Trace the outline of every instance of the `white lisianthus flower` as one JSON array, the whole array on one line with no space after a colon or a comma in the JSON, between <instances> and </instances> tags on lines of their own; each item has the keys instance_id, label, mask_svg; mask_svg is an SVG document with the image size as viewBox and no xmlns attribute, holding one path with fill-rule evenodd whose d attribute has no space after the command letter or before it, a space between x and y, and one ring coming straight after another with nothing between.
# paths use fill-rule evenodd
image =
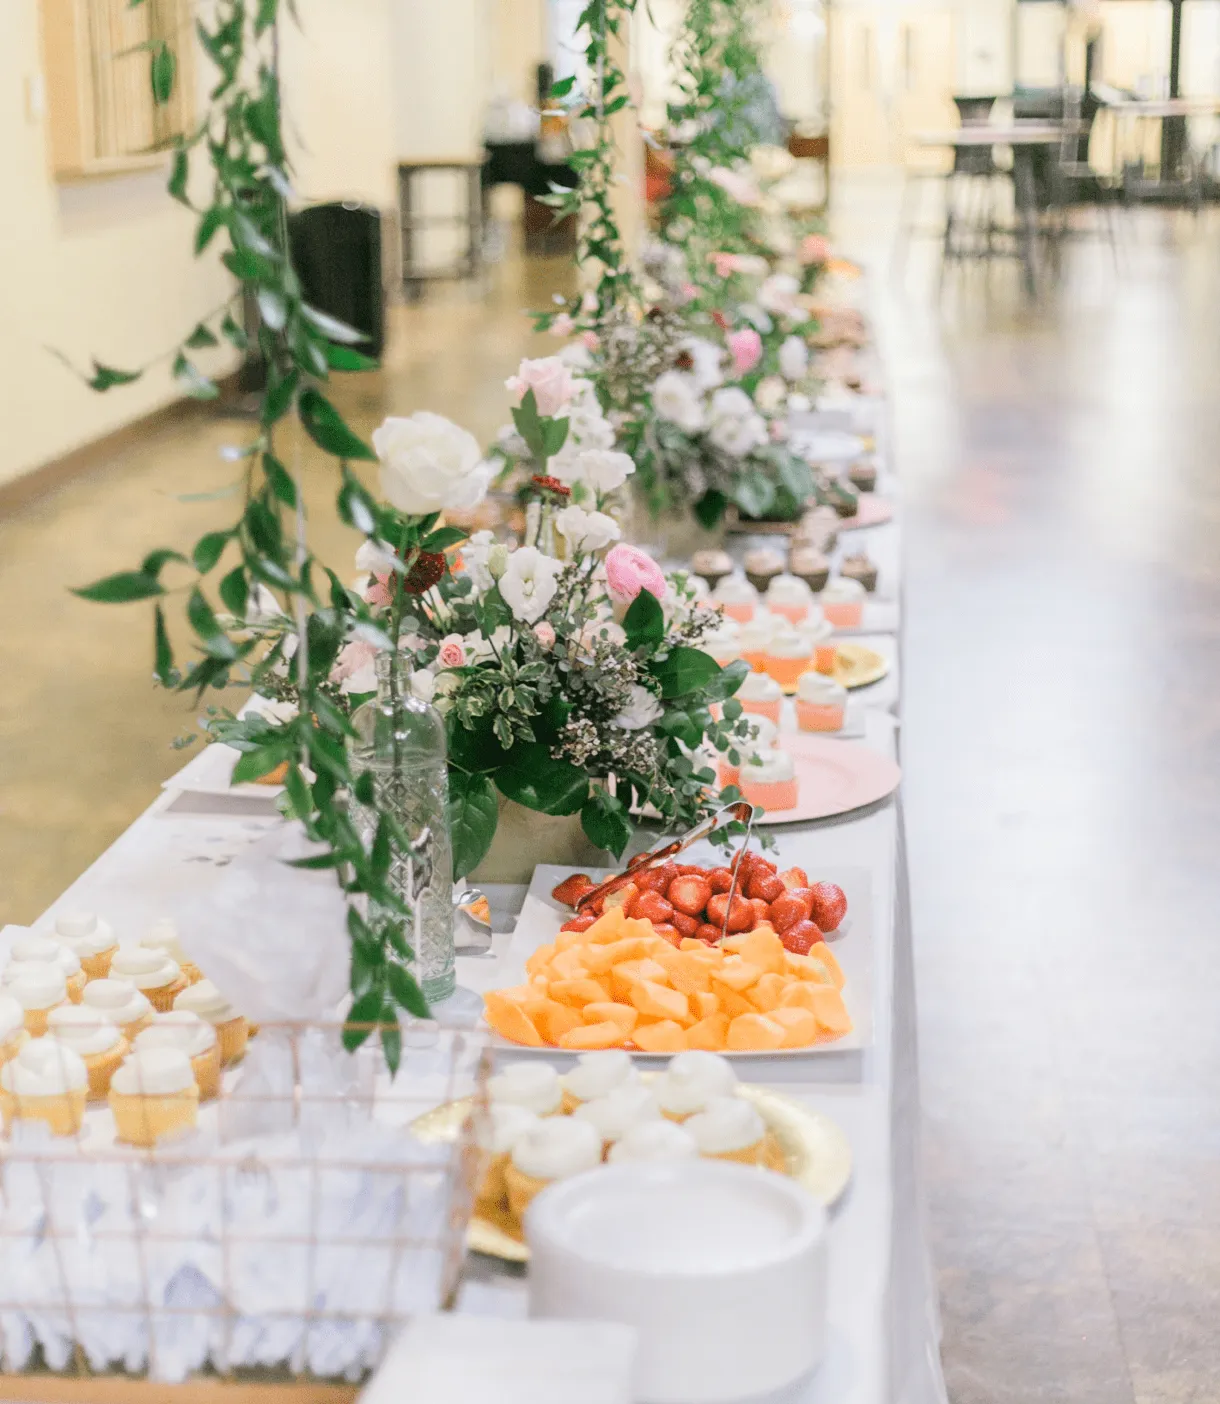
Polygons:
<instances>
[{"instance_id":1,"label":"white lisianthus flower","mask_svg":"<svg viewBox=\"0 0 1220 1404\"><path fill-rule=\"evenodd\" d=\"M767 311L776 315L788 315L798 306L796 300L800 292L800 281L791 274L774 273L763 282L759 289L757 297L758 303Z\"/></svg>"},{"instance_id":2,"label":"white lisianthus flower","mask_svg":"<svg viewBox=\"0 0 1220 1404\"><path fill-rule=\"evenodd\" d=\"M624 730L631 731L641 730L651 725L663 715L663 707L655 695L644 687L637 684L632 686L627 706L612 719L612 724Z\"/></svg>"},{"instance_id":3,"label":"white lisianthus flower","mask_svg":"<svg viewBox=\"0 0 1220 1404\"><path fill-rule=\"evenodd\" d=\"M635 471L634 461L626 453L605 449L589 449L582 452L574 462L579 478L595 492L603 495L611 492L622 486Z\"/></svg>"},{"instance_id":4,"label":"white lisianthus flower","mask_svg":"<svg viewBox=\"0 0 1220 1404\"><path fill-rule=\"evenodd\" d=\"M489 529L476 532L463 544L461 552L464 572L470 577L476 591L482 593L491 588L493 578L488 567L488 562L492 548L495 543L494 535Z\"/></svg>"},{"instance_id":5,"label":"white lisianthus flower","mask_svg":"<svg viewBox=\"0 0 1220 1404\"><path fill-rule=\"evenodd\" d=\"M808 370L809 362L809 349L801 337L793 335L786 338L779 348L778 357L779 370L788 381L796 382L804 378Z\"/></svg>"},{"instance_id":6,"label":"white lisianthus flower","mask_svg":"<svg viewBox=\"0 0 1220 1404\"><path fill-rule=\"evenodd\" d=\"M768 442L767 422L757 412L748 394L738 387L725 387L715 393L712 399L709 438L716 447L733 456L741 457Z\"/></svg>"},{"instance_id":7,"label":"white lisianthus flower","mask_svg":"<svg viewBox=\"0 0 1220 1404\"><path fill-rule=\"evenodd\" d=\"M738 310L743 321L763 335L769 335L774 328L774 321L762 307L755 303L742 303Z\"/></svg>"},{"instance_id":8,"label":"white lisianthus flower","mask_svg":"<svg viewBox=\"0 0 1220 1404\"><path fill-rule=\"evenodd\" d=\"M692 374L676 370L663 372L654 384L652 393L653 407L659 417L673 423L688 433L697 433L705 426L704 410L700 388Z\"/></svg>"},{"instance_id":9,"label":"white lisianthus flower","mask_svg":"<svg viewBox=\"0 0 1220 1404\"><path fill-rule=\"evenodd\" d=\"M436 694L437 690L437 680L434 674L426 669L421 669L410 673L409 688L412 696L423 702L431 702ZM448 675L454 678L456 684L456 675Z\"/></svg>"},{"instance_id":10,"label":"white lisianthus flower","mask_svg":"<svg viewBox=\"0 0 1220 1404\"><path fill-rule=\"evenodd\" d=\"M704 390L713 390L723 383L723 369L724 349L700 337L689 336L680 343L680 350L688 352L693 362L690 373L699 389Z\"/></svg>"},{"instance_id":11,"label":"white lisianthus flower","mask_svg":"<svg viewBox=\"0 0 1220 1404\"><path fill-rule=\"evenodd\" d=\"M368 537L357 550L355 557L356 570L372 574L388 574L400 568L402 564L392 547L383 541Z\"/></svg>"},{"instance_id":12,"label":"white lisianthus flower","mask_svg":"<svg viewBox=\"0 0 1220 1404\"><path fill-rule=\"evenodd\" d=\"M712 397L710 408L710 416L713 421L725 418L740 418L753 414L755 407L748 393L740 387L732 386L720 389Z\"/></svg>"},{"instance_id":13,"label":"white lisianthus flower","mask_svg":"<svg viewBox=\"0 0 1220 1404\"><path fill-rule=\"evenodd\" d=\"M799 392L794 392L788 396L787 408L789 412L801 414L808 412L812 407L812 402L808 396Z\"/></svg>"},{"instance_id":14,"label":"white lisianthus flower","mask_svg":"<svg viewBox=\"0 0 1220 1404\"><path fill-rule=\"evenodd\" d=\"M516 619L528 624L538 622L556 595L558 578L563 569L562 562L543 553L534 547L520 547L510 556L508 567L499 581L499 591Z\"/></svg>"},{"instance_id":15,"label":"white lisianthus flower","mask_svg":"<svg viewBox=\"0 0 1220 1404\"><path fill-rule=\"evenodd\" d=\"M555 515L554 524L574 551L590 553L598 550L621 537L621 529L611 516L601 512L587 511L577 505L570 505Z\"/></svg>"},{"instance_id":16,"label":"white lisianthus flower","mask_svg":"<svg viewBox=\"0 0 1220 1404\"><path fill-rule=\"evenodd\" d=\"M480 448L474 436L442 416L422 410L407 418L388 417L371 437L380 462L381 494L398 510L409 515L426 515L448 509L473 508L487 493L493 467L482 459Z\"/></svg>"},{"instance_id":17,"label":"white lisianthus flower","mask_svg":"<svg viewBox=\"0 0 1220 1404\"><path fill-rule=\"evenodd\" d=\"M617 647L626 643L625 630L612 617L590 620L583 626L577 640L584 651L590 651L595 643L601 641Z\"/></svg>"},{"instance_id":18,"label":"white lisianthus flower","mask_svg":"<svg viewBox=\"0 0 1220 1404\"><path fill-rule=\"evenodd\" d=\"M755 391L755 403L758 409L765 413L772 414L778 412L784 404L788 393L787 383L779 376L768 376L759 383Z\"/></svg>"},{"instance_id":19,"label":"white lisianthus flower","mask_svg":"<svg viewBox=\"0 0 1220 1404\"><path fill-rule=\"evenodd\" d=\"M510 645L512 635L509 625L503 625L494 630L490 639L475 630L461 637L465 648L467 663L474 664L490 659Z\"/></svg>"}]
</instances>

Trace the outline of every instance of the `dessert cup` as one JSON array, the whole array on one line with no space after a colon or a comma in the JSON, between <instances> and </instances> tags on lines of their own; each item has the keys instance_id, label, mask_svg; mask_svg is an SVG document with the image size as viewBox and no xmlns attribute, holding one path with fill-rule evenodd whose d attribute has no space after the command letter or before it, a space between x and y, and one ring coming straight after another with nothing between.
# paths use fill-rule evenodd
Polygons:
<instances>
[{"instance_id":1,"label":"dessert cup","mask_svg":"<svg viewBox=\"0 0 1220 1404\"><path fill-rule=\"evenodd\" d=\"M876 487L878 472L875 464L864 460L852 463L848 471L848 478L852 485L862 493L872 493Z\"/></svg>"},{"instance_id":2,"label":"dessert cup","mask_svg":"<svg viewBox=\"0 0 1220 1404\"><path fill-rule=\"evenodd\" d=\"M770 612L759 610L752 620L739 626L738 637L740 656L749 663L754 672L764 672L764 661L771 637L780 621Z\"/></svg>"},{"instance_id":3,"label":"dessert cup","mask_svg":"<svg viewBox=\"0 0 1220 1404\"><path fill-rule=\"evenodd\" d=\"M188 1056L201 1102L218 1097L220 1088L221 1058L217 1031L212 1025L188 1009L177 1008L169 1012L154 1014L151 1024L137 1036L133 1047L139 1053L151 1048L174 1048Z\"/></svg>"},{"instance_id":4,"label":"dessert cup","mask_svg":"<svg viewBox=\"0 0 1220 1404\"><path fill-rule=\"evenodd\" d=\"M794 624L798 624L805 620L814 604L813 593L806 582L794 574L780 574L773 579L768 589L765 603L772 614L780 616Z\"/></svg>"},{"instance_id":5,"label":"dessert cup","mask_svg":"<svg viewBox=\"0 0 1220 1404\"><path fill-rule=\"evenodd\" d=\"M758 601L758 594L754 587L741 576L734 574L722 580L712 595L711 602L720 608L726 617L741 623L747 622L754 617Z\"/></svg>"},{"instance_id":6,"label":"dessert cup","mask_svg":"<svg viewBox=\"0 0 1220 1404\"><path fill-rule=\"evenodd\" d=\"M140 946L160 952L176 962L188 984L193 984L202 978L202 973L197 965L189 960L181 945L175 923L170 918L162 918L154 924L141 940Z\"/></svg>"},{"instance_id":7,"label":"dessert cup","mask_svg":"<svg viewBox=\"0 0 1220 1404\"><path fill-rule=\"evenodd\" d=\"M837 669L838 649L832 644L822 644L815 648L813 658L813 665L814 671L832 678Z\"/></svg>"},{"instance_id":8,"label":"dessert cup","mask_svg":"<svg viewBox=\"0 0 1220 1404\"><path fill-rule=\"evenodd\" d=\"M67 987L61 966L52 963L28 961L23 963L5 980L4 989L24 1010L24 1027L34 1039L46 1034L48 1016L51 1010L67 1002Z\"/></svg>"},{"instance_id":9,"label":"dessert cup","mask_svg":"<svg viewBox=\"0 0 1220 1404\"><path fill-rule=\"evenodd\" d=\"M786 752L774 749L765 755L752 757L742 765L738 782L743 798L750 803L771 812L795 808L798 801L799 785L792 759Z\"/></svg>"},{"instance_id":10,"label":"dessert cup","mask_svg":"<svg viewBox=\"0 0 1220 1404\"><path fill-rule=\"evenodd\" d=\"M220 1062L225 1067L243 1058L253 1028L245 1017L237 1013L229 1001L221 994L212 981L204 977L177 995L174 1004L174 1010L188 1010L211 1024L215 1030L218 1038Z\"/></svg>"},{"instance_id":11,"label":"dessert cup","mask_svg":"<svg viewBox=\"0 0 1220 1404\"><path fill-rule=\"evenodd\" d=\"M837 628L859 628L862 622L865 588L858 581L840 576L828 584L821 594L820 601L824 617Z\"/></svg>"},{"instance_id":12,"label":"dessert cup","mask_svg":"<svg viewBox=\"0 0 1220 1404\"><path fill-rule=\"evenodd\" d=\"M107 978L112 957L118 949L117 940L111 927L92 912L69 912L56 917L54 932L55 938L74 952L79 960L88 980Z\"/></svg>"},{"instance_id":13,"label":"dessert cup","mask_svg":"<svg viewBox=\"0 0 1220 1404\"><path fill-rule=\"evenodd\" d=\"M572 1117L548 1117L534 1128L525 1132L516 1142L504 1171L506 1191L510 1212L520 1220L533 1200L548 1184L594 1168L602 1161L602 1140L596 1129L588 1122Z\"/></svg>"},{"instance_id":14,"label":"dessert cup","mask_svg":"<svg viewBox=\"0 0 1220 1404\"><path fill-rule=\"evenodd\" d=\"M767 547L760 547L746 553L743 564L747 580L760 594L768 589L773 579L784 572L784 558L774 549Z\"/></svg>"},{"instance_id":15,"label":"dessert cup","mask_svg":"<svg viewBox=\"0 0 1220 1404\"><path fill-rule=\"evenodd\" d=\"M813 732L831 732L841 730L844 722L847 694L847 690L830 678L815 671L803 674L797 681L796 711L798 726L801 730Z\"/></svg>"},{"instance_id":16,"label":"dessert cup","mask_svg":"<svg viewBox=\"0 0 1220 1404\"><path fill-rule=\"evenodd\" d=\"M780 685L766 673L751 673L745 679L735 695L745 713L764 717L778 727L783 695Z\"/></svg>"},{"instance_id":17,"label":"dessert cup","mask_svg":"<svg viewBox=\"0 0 1220 1404\"><path fill-rule=\"evenodd\" d=\"M50 1012L48 1020L48 1036L80 1056L85 1067L88 1080L88 1101L106 1101L111 1079L129 1051L129 1044L117 1026L107 1020L99 1012L87 1007L67 1004Z\"/></svg>"},{"instance_id":18,"label":"dessert cup","mask_svg":"<svg viewBox=\"0 0 1220 1404\"><path fill-rule=\"evenodd\" d=\"M81 1006L95 1010L99 1016L117 1025L129 1042L133 1042L138 1033L150 1023L153 1011L151 1004L130 981L109 977L89 982L86 988Z\"/></svg>"},{"instance_id":19,"label":"dessert cup","mask_svg":"<svg viewBox=\"0 0 1220 1404\"><path fill-rule=\"evenodd\" d=\"M800 675L808 669L815 647L814 635L809 631L787 624L774 633L764 663L766 672L783 690L794 688ZM826 628L819 617L818 623L821 628Z\"/></svg>"},{"instance_id":20,"label":"dessert cup","mask_svg":"<svg viewBox=\"0 0 1220 1404\"><path fill-rule=\"evenodd\" d=\"M603 1155L634 1126L660 1119L661 1113L653 1093L645 1086L627 1084L603 1096L581 1103L573 1114L575 1119L588 1122L597 1132L601 1139Z\"/></svg>"},{"instance_id":21,"label":"dessert cup","mask_svg":"<svg viewBox=\"0 0 1220 1404\"><path fill-rule=\"evenodd\" d=\"M702 1156L749 1165L759 1165L763 1159L766 1127L757 1109L750 1103L736 1096L721 1096L710 1100L705 1108L686 1122L686 1127Z\"/></svg>"},{"instance_id":22,"label":"dessert cup","mask_svg":"<svg viewBox=\"0 0 1220 1404\"><path fill-rule=\"evenodd\" d=\"M475 1115L474 1138L481 1154L483 1167L476 1192L475 1211L486 1216L500 1217L507 1211L507 1193L504 1175L515 1142L538 1123L539 1118L526 1108L510 1104L498 1104L479 1109Z\"/></svg>"},{"instance_id":23,"label":"dessert cup","mask_svg":"<svg viewBox=\"0 0 1220 1404\"><path fill-rule=\"evenodd\" d=\"M616 1091L638 1085L638 1072L630 1055L620 1048L586 1052L578 1056L576 1067L561 1078L563 1111L571 1113L583 1103L604 1097Z\"/></svg>"},{"instance_id":24,"label":"dessert cup","mask_svg":"<svg viewBox=\"0 0 1220 1404\"><path fill-rule=\"evenodd\" d=\"M690 572L706 581L709 588L714 591L721 580L733 572L734 566L732 559L724 550L715 548L706 548L695 551L691 558Z\"/></svg>"},{"instance_id":25,"label":"dessert cup","mask_svg":"<svg viewBox=\"0 0 1220 1404\"><path fill-rule=\"evenodd\" d=\"M548 1062L522 1062L508 1063L495 1075L489 1079L488 1088L492 1104L506 1103L525 1107L540 1117L551 1116L562 1112L563 1088L558 1073Z\"/></svg>"},{"instance_id":26,"label":"dessert cup","mask_svg":"<svg viewBox=\"0 0 1220 1404\"><path fill-rule=\"evenodd\" d=\"M844 579L857 580L867 593L875 592L878 579L878 568L864 551L844 557L839 566L840 574Z\"/></svg>"},{"instance_id":27,"label":"dessert cup","mask_svg":"<svg viewBox=\"0 0 1220 1404\"><path fill-rule=\"evenodd\" d=\"M712 1098L735 1095L737 1076L728 1060L718 1054L701 1050L689 1050L673 1057L665 1071L653 1084L651 1089L664 1118L678 1123L703 1110Z\"/></svg>"},{"instance_id":28,"label":"dessert cup","mask_svg":"<svg viewBox=\"0 0 1220 1404\"><path fill-rule=\"evenodd\" d=\"M9 995L0 993L0 1067L16 1056L29 1037L24 1025L25 1012L19 1003Z\"/></svg>"},{"instance_id":29,"label":"dessert cup","mask_svg":"<svg viewBox=\"0 0 1220 1404\"><path fill-rule=\"evenodd\" d=\"M830 571L830 560L823 552L812 546L794 546L790 553L789 562L789 570L792 575L805 583L813 594L819 593L828 582Z\"/></svg>"},{"instance_id":30,"label":"dessert cup","mask_svg":"<svg viewBox=\"0 0 1220 1404\"><path fill-rule=\"evenodd\" d=\"M110 969L112 977L130 980L158 1012L169 1012L173 1007L176 998L189 984L176 961L157 950L141 946L120 949L112 959Z\"/></svg>"},{"instance_id":31,"label":"dessert cup","mask_svg":"<svg viewBox=\"0 0 1220 1404\"><path fill-rule=\"evenodd\" d=\"M695 1159L699 1154L693 1138L684 1128L669 1118L640 1123L630 1128L609 1150L607 1160L613 1164L636 1162L653 1163Z\"/></svg>"},{"instance_id":32,"label":"dessert cup","mask_svg":"<svg viewBox=\"0 0 1220 1404\"><path fill-rule=\"evenodd\" d=\"M117 1139L127 1144L147 1148L168 1136L193 1128L197 1122L199 1094L189 1058L175 1047L156 1047L133 1051L112 1077L109 1103L115 1122Z\"/></svg>"},{"instance_id":33,"label":"dessert cup","mask_svg":"<svg viewBox=\"0 0 1220 1404\"><path fill-rule=\"evenodd\" d=\"M37 1120L45 1122L56 1136L73 1136L81 1129L88 1093L88 1073L81 1057L55 1039L37 1038L29 1041L0 1070L0 1113L7 1129L17 1120Z\"/></svg>"}]
</instances>

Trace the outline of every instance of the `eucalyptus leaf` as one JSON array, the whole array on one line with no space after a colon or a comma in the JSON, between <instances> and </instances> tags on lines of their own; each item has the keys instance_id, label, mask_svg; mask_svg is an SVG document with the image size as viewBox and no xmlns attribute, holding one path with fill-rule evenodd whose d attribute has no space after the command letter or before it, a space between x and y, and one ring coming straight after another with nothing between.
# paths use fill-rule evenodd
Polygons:
<instances>
[{"instance_id":1,"label":"eucalyptus leaf","mask_svg":"<svg viewBox=\"0 0 1220 1404\"><path fill-rule=\"evenodd\" d=\"M127 603L155 597L164 594L165 590L156 579L140 572L127 571L117 573L101 579L88 586L73 589L72 593L86 600L102 603Z\"/></svg>"},{"instance_id":2,"label":"eucalyptus leaf","mask_svg":"<svg viewBox=\"0 0 1220 1404\"><path fill-rule=\"evenodd\" d=\"M303 390L298 401L299 418L311 439L327 452L344 459L376 460L376 456L372 449L351 430L335 407L313 387Z\"/></svg>"}]
</instances>

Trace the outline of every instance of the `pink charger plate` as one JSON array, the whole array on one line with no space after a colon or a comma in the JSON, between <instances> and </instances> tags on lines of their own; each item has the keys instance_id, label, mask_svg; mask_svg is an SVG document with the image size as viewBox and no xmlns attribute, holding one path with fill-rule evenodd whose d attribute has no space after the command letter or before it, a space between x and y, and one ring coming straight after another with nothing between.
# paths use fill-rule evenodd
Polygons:
<instances>
[{"instance_id":1,"label":"pink charger plate","mask_svg":"<svg viewBox=\"0 0 1220 1404\"><path fill-rule=\"evenodd\" d=\"M894 513L894 504L890 499L877 496L875 493L860 493L857 500L857 511L853 516L841 519L836 524L838 531L845 531L884 524L892 520Z\"/></svg>"},{"instance_id":2,"label":"pink charger plate","mask_svg":"<svg viewBox=\"0 0 1220 1404\"><path fill-rule=\"evenodd\" d=\"M757 821L765 826L826 818L846 813L885 798L897 788L901 777L900 767L890 758L864 745L815 733L785 733L780 738L782 748L792 756L799 784L798 803L793 809L768 811Z\"/></svg>"}]
</instances>

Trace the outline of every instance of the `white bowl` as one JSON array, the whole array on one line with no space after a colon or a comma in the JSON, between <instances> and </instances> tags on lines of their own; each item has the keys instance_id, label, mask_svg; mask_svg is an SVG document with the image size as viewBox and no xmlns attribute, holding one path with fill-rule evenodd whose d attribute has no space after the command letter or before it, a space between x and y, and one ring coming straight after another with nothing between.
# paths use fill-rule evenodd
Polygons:
<instances>
[{"instance_id":1,"label":"white bowl","mask_svg":"<svg viewBox=\"0 0 1220 1404\"><path fill-rule=\"evenodd\" d=\"M722 1161L702 1160L671 1164L627 1164L604 1167L553 1184L535 1199L526 1216L525 1231L530 1250L529 1298L532 1317L621 1322L638 1330L635 1389L640 1404L727 1404L780 1391L816 1367L823 1354L826 1311L826 1218L822 1207L800 1186L777 1174Z\"/></svg>"}]
</instances>

